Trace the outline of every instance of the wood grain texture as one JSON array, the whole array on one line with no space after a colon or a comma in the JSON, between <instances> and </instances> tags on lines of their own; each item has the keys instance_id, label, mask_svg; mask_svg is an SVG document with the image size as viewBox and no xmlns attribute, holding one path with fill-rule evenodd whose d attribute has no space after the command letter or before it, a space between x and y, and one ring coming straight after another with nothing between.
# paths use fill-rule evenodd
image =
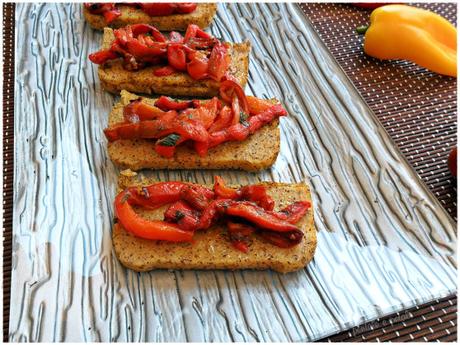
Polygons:
<instances>
[{"instance_id":1,"label":"wood grain texture","mask_svg":"<svg viewBox=\"0 0 460 345\"><path fill-rule=\"evenodd\" d=\"M291 116L281 121L281 153L272 169L255 174L232 171L219 172L228 182L245 184L263 180L298 182L308 180L314 201L318 246L314 261L304 271L283 275L272 272L160 271L139 274L123 268L115 259L110 238L117 171L108 159L103 129L115 97L101 91L96 67L88 62L87 55L99 46L101 34L91 30L84 21L79 4L19 4L17 8L15 115L15 173L13 259L10 320L10 341L288 341L316 339L406 307L447 295L456 289L456 235L454 223L417 177L326 49L297 6L290 4L221 4L211 30L218 37L237 42L249 39L253 47L248 91L260 97L277 97L286 107ZM150 174L161 180L175 179L211 184L214 171L158 171Z\"/></svg>"}]
</instances>

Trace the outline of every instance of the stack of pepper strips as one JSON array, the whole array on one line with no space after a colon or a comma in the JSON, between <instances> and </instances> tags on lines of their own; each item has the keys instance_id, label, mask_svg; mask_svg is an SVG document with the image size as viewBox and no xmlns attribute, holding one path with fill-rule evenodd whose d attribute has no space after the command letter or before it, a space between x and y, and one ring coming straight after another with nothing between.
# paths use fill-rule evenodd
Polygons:
<instances>
[{"instance_id":1,"label":"stack of pepper strips","mask_svg":"<svg viewBox=\"0 0 460 345\"><path fill-rule=\"evenodd\" d=\"M179 101L162 96L151 106L138 99L130 102L123 110L124 121L108 128L104 132L109 141L125 139L156 139L155 150L161 156L172 158L177 146L185 143L191 145L200 156L206 155L209 149L228 141L242 141L266 124L281 116L287 116L285 109L279 104L245 95L241 86L227 73L230 62L227 45L216 39L193 24L188 27L185 37L176 32L171 32L168 39L152 25L138 24L115 30L115 40L110 48L90 55L90 61L101 65L112 59L123 58L125 69L137 70L147 66L167 62L166 66L154 70L156 76L165 76L181 71L186 72L194 79L212 79L220 82L220 99ZM274 202L263 185L246 186L238 189L228 188L220 177L216 176L213 190L195 184L179 182L161 182L145 187L130 187L119 193L115 200L115 212L119 222L126 230L141 238L177 242L191 242L195 231L208 229L218 222L225 222L230 240L236 249L246 253L252 234L256 234L267 242L279 247L286 248L300 244L304 233L294 225L306 214L310 206L308 201L295 202L279 212L274 212ZM164 214L164 220L146 220L136 213L133 206L153 209L170 204ZM113 15L113 8L106 6L104 14Z\"/></svg>"}]
</instances>

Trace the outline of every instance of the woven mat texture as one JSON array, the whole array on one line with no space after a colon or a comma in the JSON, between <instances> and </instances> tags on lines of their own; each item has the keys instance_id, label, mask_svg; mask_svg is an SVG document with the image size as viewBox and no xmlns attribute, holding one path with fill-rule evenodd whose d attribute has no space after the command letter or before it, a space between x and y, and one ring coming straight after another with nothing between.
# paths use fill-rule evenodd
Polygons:
<instances>
[{"instance_id":1,"label":"woven mat texture","mask_svg":"<svg viewBox=\"0 0 460 345\"><path fill-rule=\"evenodd\" d=\"M457 84L455 79L434 74L412 63L404 61L382 61L366 56L363 52L363 37L355 33L355 27L368 23L371 11L358 8L349 4L309 4L301 4L303 10L326 45L367 103L377 116L398 147L453 219L457 220L457 186L447 167L447 157L451 149L457 143ZM457 341L457 297L453 295L441 300L392 315L325 339L322 341ZM443 16L456 25L457 19L456 3L413 4L431 10Z\"/></svg>"}]
</instances>

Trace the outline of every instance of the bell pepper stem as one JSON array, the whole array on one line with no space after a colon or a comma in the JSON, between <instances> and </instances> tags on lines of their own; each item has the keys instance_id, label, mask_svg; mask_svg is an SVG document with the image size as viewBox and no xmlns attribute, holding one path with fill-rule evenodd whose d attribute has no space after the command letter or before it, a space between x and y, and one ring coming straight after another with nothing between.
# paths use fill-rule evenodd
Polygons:
<instances>
[{"instance_id":1,"label":"bell pepper stem","mask_svg":"<svg viewBox=\"0 0 460 345\"><path fill-rule=\"evenodd\" d=\"M369 27L369 25L361 25L356 28L356 32L361 35L361 34L365 34Z\"/></svg>"}]
</instances>

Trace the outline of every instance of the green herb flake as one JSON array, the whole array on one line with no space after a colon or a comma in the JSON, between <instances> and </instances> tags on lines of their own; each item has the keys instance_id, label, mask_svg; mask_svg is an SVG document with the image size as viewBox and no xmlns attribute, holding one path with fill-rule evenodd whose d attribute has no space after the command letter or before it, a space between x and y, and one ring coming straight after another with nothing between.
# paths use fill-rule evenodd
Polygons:
<instances>
[{"instance_id":1,"label":"green herb flake","mask_svg":"<svg viewBox=\"0 0 460 345\"><path fill-rule=\"evenodd\" d=\"M166 146L170 147L171 146L175 146L179 139L180 139L180 135L173 133L159 140L158 145L162 146Z\"/></svg>"},{"instance_id":2,"label":"green herb flake","mask_svg":"<svg viewBox=\"0 0 460 345\"><path fill-rule=\"evenodd\" d=\"M239 119L240 124L241 124L246 127L250 126L249 125L248 120L247 122L248 116L248 114L244 113L246 112L240 111L240 121Z\"/></svg>"}]
</instances>

